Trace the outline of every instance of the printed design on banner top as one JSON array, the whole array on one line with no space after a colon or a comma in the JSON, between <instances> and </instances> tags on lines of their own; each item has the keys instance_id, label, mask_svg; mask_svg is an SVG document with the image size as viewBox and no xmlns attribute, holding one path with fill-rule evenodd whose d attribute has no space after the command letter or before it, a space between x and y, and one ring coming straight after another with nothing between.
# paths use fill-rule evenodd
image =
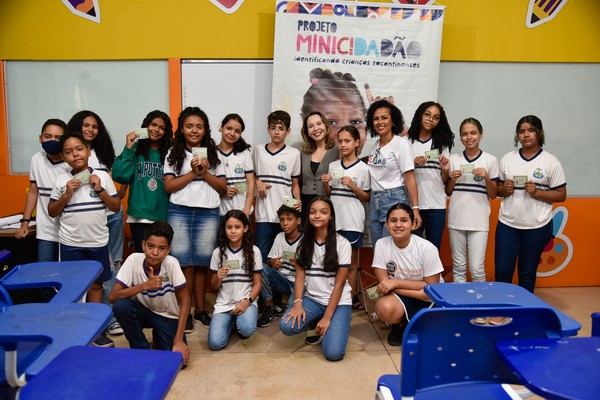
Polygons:
<instances>
[{"instance_id":1,"label":"printed design on banner top","mask_svg":"<svg viewBox=\"0 0 600 400\"><path fill-rule=\"evenodd\" d=\"M74 14L78 16L100 24L100 17L99 0L62 0L62 3Z\"/></svg>"},{"instance_id":2,"label":"printed design on banner top","mask_svg":"<svg viewBox=\"0 0 600 400\"><path fill-rule=\"evenodd\" d=\"M544 249L539 262L537 274L538 277L548 277L556 274L563 270L569 263L572 258L574 251L572 241L563 233L568 220L568 208L561 206L553 210L553 236Z\"/></svg>"},{"instance_id":3,"label":"printed design on banner top","mask_svg":"<svg viewBox=\"0 0 600 400\"><path fill-rule=\"evenodd\" d=\"M214 5L222 11L228 14L231 14L236 12L242 4L243 4L244 0L210 0Z\"/></svg>"},{"instance_id":4,"label":"printed design on banner top","mask_svg":"<svg viewBox=\"0 0 600 400\"><path fill-rule=\"evenodd\" d=\"M530 0L527 11L525 24L527 28L532 28L550 21L557 16L560 11L567 2L567 0Z\"/></svg>"}]
</instances>

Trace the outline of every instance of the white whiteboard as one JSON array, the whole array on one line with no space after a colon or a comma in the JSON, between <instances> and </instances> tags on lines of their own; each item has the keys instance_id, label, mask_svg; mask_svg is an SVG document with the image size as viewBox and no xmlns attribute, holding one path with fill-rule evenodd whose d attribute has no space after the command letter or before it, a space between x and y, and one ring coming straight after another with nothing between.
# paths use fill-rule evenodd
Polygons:
<instances>
[{"instance_id":1,"label":"white whiteboard","mask_svg":"<svg viewBox=\"0 0 600 400\"><path fill-rule=\"evenodd\" d=\"M38 138L43 123L50 118L59 118L66 122L78 111L86 109L96 112L102 119L110 133L117 156L122 151L127 133L140 126L147 113L156 109L169 113L168 86L168 61L6 61L6 84L11 172L15 174L28 173L32 155L42 150Z\"/></svg>"},{"instance_id":2,"label":"white whiteboard","mask_svg":"<svg viewBox=\"0 0 600 400\"><path fill-rule=\"evenodd\" d=\"M240 115L244 121L246 128L242 136L247 143L254 145L269 142L267 131L267 117L271 110L272 73L273 65L272 60L182 60L181 70L182 78L182 96L183 108L190 106L197 106L204 110L209 118L212 138L218 144L222 137L218 130L222 120L227 114L236 113ZM176 116L173 118L174 128L177 124Z\"/></svg>"},{"instance_id":3,"label":"white whiteboard","mask_svg":"<svg viewBox=\"0 0 600 400\"><path fill-rule=\"evenodd\" d=\"M458 137L458 128L461 121L470 116L480 120L485 130L482 148L500 159L506 153L514 149L513 140L516 122L524 115L533 114L542 119L546 135L545 149L558 157L565 169L569 196L600 196L600 157L600 125L595 117L599 113L600 97L600 64L495 63L441 62L438 100L444 107L456 136L454 151L462 151L463 147ZM205 109L211 120L214 141L219 142L218 125L226 113L237 112L245 119L247 127L244 136L249 143L254 145L268 141L266 130L266 118L271 109L272 61L262 60L225 61L184 61L182 67L182 80L184 105L197 105ZM405 115L409 122L413 115ZM286 110L294 115L293 110Z\"/></svg>"}]
</instances>

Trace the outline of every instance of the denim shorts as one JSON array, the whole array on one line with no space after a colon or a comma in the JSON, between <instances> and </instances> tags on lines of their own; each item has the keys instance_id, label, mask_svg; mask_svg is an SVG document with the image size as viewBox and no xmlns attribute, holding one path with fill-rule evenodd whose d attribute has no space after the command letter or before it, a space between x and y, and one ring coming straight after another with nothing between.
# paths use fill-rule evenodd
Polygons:
<instances>
[{"instance_id":1,"label":"denim shorts","mask_svg":"<svg viewBox=\"0 0 600 400\"><path fill-rule=\"evenodd\" d=\"M350 231L340 230L336 232L338 233L349 241L353 249L357 249L363 246L363 234L362 232Z\"/></svg>"},{"instance_id":2,"label":"denim shorts","mask_svg":"<svg viewBox=\"0 0 600 400\"><path fill-rule=\"evenodd\" d=\"M217 244L217 238L220 220L219 212L219 208L206 208L182 206L169 203L167 220L174 230L174 235L171 247L171 255L178 259L181 267L200 266L209 267L212 254Z\"/></svg>"}]
</instances>

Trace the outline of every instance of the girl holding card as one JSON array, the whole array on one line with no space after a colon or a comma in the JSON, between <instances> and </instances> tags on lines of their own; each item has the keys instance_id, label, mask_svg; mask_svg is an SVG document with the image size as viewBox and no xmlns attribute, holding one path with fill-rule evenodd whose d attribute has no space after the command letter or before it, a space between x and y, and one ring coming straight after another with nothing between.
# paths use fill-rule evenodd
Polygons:
<instances>
[{"instance_id":1,"label":"girl holding card","mask_svg":"<svg viewBox=\"0 0 600 400\"><path fill-rule=\"evenodd\" d=\"M336 233L335 212L332 202L327 197L317 196L308 205L309 215L303 238L298 245L296 263L297 263L293 305L280 320L280 328L285 335L292 336L314 328L317 336L307 336L306 344L315 345L322 342L323 352L328 361L338 361L344 357L349 336L351 315L351 288L347 281L349 267L351 260L351 245L344 237Z\"/></svg>"},{"instance_id":2,"label":"girl holding card","mask_svg":"<svg viewBox=\"0 0 600 400\"><path fill-rule=\"evenodd\" d=\"M227 181L227 187L225 195L221 197L220 212L222 217L226 212L233 209L243 210L249 218L253 210L253 204L255 188L254 172L251 151L251 147L241 136L245 128L244 120L237 114L228 114L221 123L220 131L222 135L220 144L217 146L219 159L224 166L225 173Z\"/></svg>"},{"instance_id":3,"label":"girl holding card","mask_svg":"<svg viewBox=\"0 0 600 400\"><path fill-rule=\"evenodd\" d=\"M321 181L322 175L328 172L328 168L330 163L338 159L339 153L334 141L330 136L330 130L329 123L323 114L317 111L314 111L307 114L304 118L301 132L304 143L301 153L302 180L301 187L301 198L302 204L309 204L311 200L318 196L322 196L326 194ZM305 224L308 216L308 211L305 207L303 211L303 220Z\"/></svg>"},{"instance_id":4,"label":"girl holding card","mask_svg":"<svg viewBox=\"0 0 600 400\"><path fill-rule=\"evenodd\" d=\"M363 202L368 202L370 198L370 178L368 166L362 161L358 159L360 140L360 131L354 126L348 125L341 128L337 134L338 146L342 159L330 163L328 173L321 176L325 191L330 197L338 217L336 227L337 231L351 243L352 249L352 262L348 277L352 290L352 308L363 311L364 307L360 301L357 291L358 251L363 242L363 233L365 226L365 210Z\"/></svg>"},{"instance_id":5,"label":"girl holding card","mask_svg":"<svg viewBox=\"0 0 600 400\"><path fill-rule=\"evenodd\" d=\"M369 152L368 161L372 189L369 209L370 215L369 220L371 236L371 242L374 246L382 236L389 236L386 226L386 217L388 209L394 204L399 203L411 204L415 215L413 228L418 229L421 225L421 219L419 211L419 198L415 176L413 158L409 142L399 136L403 130L404 124L402 114L398 108L386 100L378 100L371 104L367 113L367 129L372 137L379 137Z\"/></svg>"},{"instance_id":6,"label":"girl holding card","mask_svg":"<svg viewBox=\"0 0 600 400\"><path fill-rule=\"evenodd\" d=\"M429 101L421 104L415 112L408 134L409 141L411 145L415 168L415 175L418 187L420 212L423 222L422 226L414 232L418 235L423 236L439 249L445 224L446 212L446 203L445 184L448 180L449 166L449 153L453 145L454 136L449 125L444 109L439 103Z\"/></svg>"},{"instance_id":7,"label":"girl holding card","mask_svg":"<svg viewBox=\"0 0 600 400\"><path fill-rule=\"evenodd\" d=\"M461 153L453 153L449 158L450 168L449 179L446 185L446 194L451 197L448 214L448 225L453 264L453 274L454 282L466 283L467 255L471 274L471 280L475 282L482 282L486 280L484 264L489 229L490 201L497 197L497 184L499 171L496 157L480 149L479 144L483 134L481 123L476 118L467 118L460 125L460 139L466 149Z\"/></svg>"},{"instance_id":8,"label":"girl holding card","mask_svg":"<svg viewBox=\"0 0 600 400\"><path fill-rule=\"evenodd\" d=\"M542 121L534 115L527 115L518 120L514 141L516 147L519 142L522 148L504 155L500 162L498 194L502 199L496 231L495 252L495 280L511 283L516 263L518 274L518 284L531 292L534 291L538 264L544 248L552 237L553 232L552 217L553 219L552 204L566 200L567 195L565 175L562 166L557 158L543 149L545 140Z\"/></svg>"},{"instance_id":9,"label":"girl holding card","mask_svg":"<svg viewBox=\"0 0 600 400\"><path fill-rule=\"evenodd\" d=\"M163 167L165 158L170 146L172 134L172 125L171 120L167 114L157 109L147 114L140 127L147 129L147 138L142 138L134 131L127 134L125 147L113 164L113 179L118 183L131 186L128 198L127 220L129 224L136 252L143 252L142 245L146 228L155 221L167 221L168 195L164 188L164 174Z\"/></svg>"},{"instance_id":10,"label":"girl holding card","mask_svg":"<svg viewBox=\"0 0 600 400\"><path fill-rule=\"evenodd\" d=\"M210 264L212 287L219 288L213 316L210 325L208 336L208 345L211 350L221 350L227 345L231 331L235 326L240 337L246 339L255 333L257 325L258 309L256 301L261 289L262 273L262 258L259 249L253 245L253 240L248 218L244 212L234 209L226 213L220 226L218 236L218 247L213 251Z\"/></svg>"},{"instance_id":11,"label":"girl holding card","mask_svg":"<svg viewBox=\"0 0 600 400\"><path fill-rule=\"evenodd\" d=\"M220 220L219 212L220 196L226 194L226 179L222 163L218 159L216 146L210 134L210 127L207 115L199 107L188 107L179 114L178 125L172 146L167 155L164 170L164 183L165 191L170 194L167 216L167 222L174 228L174 237L170 254L178 259L185 275L188 289L195 306L194 319L207 329L210 324L210 317L205 309L205 291L207 272L212 253L216 246L216 241ZM194 328L191 314L186 323L186 333L191 333ZM206 154L206 158L194 157L192 151Z\"/></svg>"}]
</instances>

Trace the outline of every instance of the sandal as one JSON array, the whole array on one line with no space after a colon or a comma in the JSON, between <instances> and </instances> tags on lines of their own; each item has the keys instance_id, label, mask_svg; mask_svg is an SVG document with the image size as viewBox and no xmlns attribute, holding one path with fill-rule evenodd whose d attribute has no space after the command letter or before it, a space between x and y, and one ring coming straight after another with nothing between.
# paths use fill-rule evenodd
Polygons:
<instances>
[{"instance_id":1,"label":"sandal","mask_svg":"<svg viewBox=\"0 0 600 400\"><path fill-rule=\"evenodd\" d=\"M364 306L360 301L359 297L356 293L352 299L353 304L352 305L352 309L357 310L364 310L365 308Z\"/></svg>"}]
</instances>

